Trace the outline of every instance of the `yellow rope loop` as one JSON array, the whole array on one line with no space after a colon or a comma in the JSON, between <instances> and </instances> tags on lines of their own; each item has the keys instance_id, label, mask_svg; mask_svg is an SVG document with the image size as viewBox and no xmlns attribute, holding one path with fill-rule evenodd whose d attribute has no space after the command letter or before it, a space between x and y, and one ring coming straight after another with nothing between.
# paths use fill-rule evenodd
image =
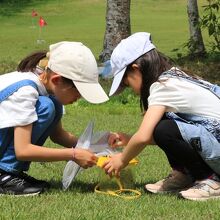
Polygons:
<instances>
[{"instance_id":1,"label":"yellow rope loop","mask_svg":"<svg viewBox=\"0 0 220 220\"><path fill-rule=\"evenodd\" d=\"M127 199L127 200L139 198L141 196L141 192L137 190L131 189L124 189L123 190L122 185L119 179L118 179L117 183L118 183L120 189L118 190L111 190L103 191L99 189L100 185L101 184L97 184L95 188L95 192L98 193L114 196L121 197L119 198ZM135 195L122 195L122 193L132 193Z\"/></svg>"},{"instance_id":2,"label":"yellow rope loop","mask_svg":"<svg viewBox=\"0 0 220 220\"><path fill-rule=\"evenodd\" d=\"M118 185L119 189L117 190L108 190L108 189L105 191L100 190L100 184L98 184L96 185L94 190L96 193L100 193L102 194L114 196L129 200L131 199L135 199L140 197L141 196L141 192L137 190L131 189L125 189L123 186L119 177L115 177L117 185ZM102 167L102 166L107 159L109 159L109 157L99 157L97 164L97 166ZM129 162L130 165L135 165L139 162L135 159L134 159ZM135 195L123 195L123 193L132 193Z\"/></svg>"}]
</instances>

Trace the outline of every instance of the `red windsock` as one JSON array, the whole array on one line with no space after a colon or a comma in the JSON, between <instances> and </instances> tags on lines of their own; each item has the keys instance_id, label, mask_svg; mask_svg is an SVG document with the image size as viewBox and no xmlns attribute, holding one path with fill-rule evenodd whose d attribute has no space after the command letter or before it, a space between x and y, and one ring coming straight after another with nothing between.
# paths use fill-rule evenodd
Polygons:
<instances>
[{"instance_id":1,"label":"red windsock","mask_svg":"<svg viewBox=\"0 0 220 220\"><path fill-rule=\"evenodd\" d=\"M39 26L42 27L48 24L47 23L42 17L41 18L40 16L39 22Z\"/></svg>"},{"instance_id":2,"label":"red windsock","mask_svg":"<svg viewBox=\"0 0 220 220\"><path fill-rule=\"evenodd\" d=\"M34 17L38 16L38 13L34 10L32 10L32 17Z\"/></svg>"}]
</instances>

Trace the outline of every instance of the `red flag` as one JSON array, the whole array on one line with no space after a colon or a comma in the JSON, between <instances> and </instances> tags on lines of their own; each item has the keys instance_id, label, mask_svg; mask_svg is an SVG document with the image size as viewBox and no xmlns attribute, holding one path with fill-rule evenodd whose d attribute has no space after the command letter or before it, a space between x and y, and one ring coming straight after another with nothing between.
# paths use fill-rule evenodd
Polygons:
<instances>
[{"instance_id":1,"label":"red flag","mask_svg":"<svg viewBox=\"0 0 220 220\"><path fill-rule=\"evenodd\" d=\"M32 17L34 17L38 16L38 13L34 10L32 10Z\"/></svg>"},{"instance_id":2,"label":"red flag","mask_svg":"<svg viewBox=\"0 0 220 220\"><path fill-rule=\"evenodd\" d=\"M39 22L39 26L42 27L48 24L47 23L42 17L41 18L40 16Z\"/></svg>"}]
</instances>

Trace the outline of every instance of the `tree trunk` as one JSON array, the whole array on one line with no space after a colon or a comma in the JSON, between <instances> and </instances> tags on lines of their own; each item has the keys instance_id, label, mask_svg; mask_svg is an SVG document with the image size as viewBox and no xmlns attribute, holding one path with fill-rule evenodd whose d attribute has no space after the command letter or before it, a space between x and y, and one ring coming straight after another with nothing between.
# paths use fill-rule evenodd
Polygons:
<instances>
[{"instance_id":1,"label":"tree trunk","mask_svg":"<svg viewBox=\"0 0 220 220\"><path fill-rule=\"evenodd\" d=\"M190 35L190 39L188 44L188 48L190 51L191 55L198 57L200 56L204 56L205 52L205 48L202 36L200 27L199 26L199 13L198 9L197 0L188 0L187 9L189 24Z\"/></svg>"},{"instance_id":2,"label":"tree trunk","mask_svg":"<svg viewBox=\"0 0 220 220\"><path fill-rule=\"evenodd\" d=\"M107 60L109 60L113 50L122 39L126 38L131 34L130 21L130 0L107 0L106 19L106 29L105 33L103 46L103 50L99 57L100 61L104 62Z\"/></svg>"}]
</instances>

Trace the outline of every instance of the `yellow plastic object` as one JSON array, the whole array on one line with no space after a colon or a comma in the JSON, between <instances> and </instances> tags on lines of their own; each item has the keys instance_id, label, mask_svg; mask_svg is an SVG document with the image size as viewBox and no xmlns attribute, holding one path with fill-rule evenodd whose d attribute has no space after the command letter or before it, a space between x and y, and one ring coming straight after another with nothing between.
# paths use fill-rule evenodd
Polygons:
<instances>
[{"instance_id":1,"label":"yellow plastic object","mask_svg":"<svg viewBox=\"0 0 220 220\"><path fill-rule=\"evenodd\" d=\"M127 181L130 179L132 179L132 175L131 174L130 169L126 168L121 171L121 176L119 177L115 177L115 176L111 178L108 176L107 175L103 176L102 177L103 182L100 182L100 183L96 185L95 190L96 193L100 193L108 195L120 197L124 199L133 199L137 198L141 196L141 192L137 190L131 189L131 185L128 185L126 186L130 188L124 188L125 182L123 185L122 180ZM105 162L111 157L109 156L103 156L98 158L97 165L98 167L102 167ZM136 165L138 164L138 160L134 159L132 159L129 163L129 165Z\"/></svg>"},{"instance_id":2,"label":"yellow plastic object","mask_svg":"<svg viewBox=\"0 0 220 220\"><path fill-rule=\"evenodd\" d=\"M101 156L103 157L99 157L96 165L99 167L102 167L105 162L112 157L108 156ZM134 159L132 159L129 163L129 165L137 165L138 164L138 160Z\"/></svg>"}]
</instances>

